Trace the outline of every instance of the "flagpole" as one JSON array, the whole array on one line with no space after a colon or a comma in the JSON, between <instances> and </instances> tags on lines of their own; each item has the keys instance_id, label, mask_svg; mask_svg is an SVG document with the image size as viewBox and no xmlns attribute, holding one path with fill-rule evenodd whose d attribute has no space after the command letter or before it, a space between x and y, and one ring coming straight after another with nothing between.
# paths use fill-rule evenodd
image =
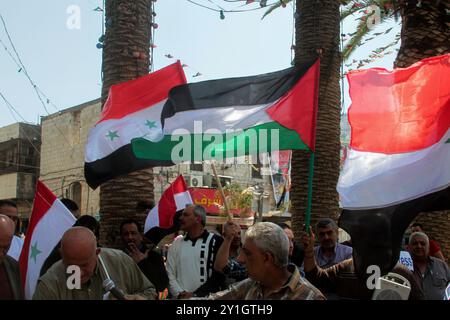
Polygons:
<instances>
[{"instance_id":1,"label":"flagpole","mask_svg":"<svg viewBox=\"0 0 450 320\"><path fill-rule=\"evenodd\" d=\"M216 169L215 165L212 161L211 165L214 175L216 179L221 196L222 197L225 208L225 211L228 217L228 221L232 221L233 216L232 215L229 210L228 203L227 203L225 195L219 178Z\"/></svg>"},{"instance_id":2,"label":"flagpole","mask_svg":"<svg viewBox=\"0 0 450 320\"><path fill-rule=\"evenodd\" d=\"M313 180L314 164L314 159L315 155L314 152L310 152L309 163L308 185L307 202L307 207L306 211L305 224L306 232L309 233L310 224L311 218L312 196L312 184Z\"/></svg>"}]
</instances>

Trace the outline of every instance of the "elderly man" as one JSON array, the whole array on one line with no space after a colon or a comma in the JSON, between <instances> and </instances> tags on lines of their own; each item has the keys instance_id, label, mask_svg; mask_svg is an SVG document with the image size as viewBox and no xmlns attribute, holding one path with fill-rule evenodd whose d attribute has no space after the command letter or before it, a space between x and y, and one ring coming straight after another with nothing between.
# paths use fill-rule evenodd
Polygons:
<instances>
[{"instance_id":1,"label":"elderly man","mask_svg":"<svg viewBox=\"0 0 450 320\"><path fill-rule=\"evenodd\" d=\"M338 243L338 226L332 219L326 218L318 221L316 225L316 232L320 245L314 248L314 253L316 261L319 267L323 268L327 268L332 266L352 257L352 248L348 246Z\"/></svg>"},{"instance_id":2,"label":"elderly man","mask_svg":"<svg viewBox=\"0 0 450 320\"><path fill-rule=\"evenodd\" d=\"M445 290L450 281L450 268L445 262L437 258L429 256L429 238L424 232L415 232L410 236L409 247L410 252L414 265L414 275L422 287L424 294L426 300L442 300L444 295Z\"/></svg>"},{"instance_id":3,"label":"elderly man","mask_svg":"<svg viewBox=\"0 0 450 320\"><path fill-rule=\"evenodd\" d=\"M213 268L218 250L223 241L221 237L209 232L205 229L206 221L206 210L201 206L188 205L183 211L180 217L180 229L187 233L182 237L178 237L169 248L167 258L167 272L169 279L169 289L173 298L184 299L190 298L194 296L205 296L210 293L220 291L224 286L225 276L219 272L215 271Z\"/></svg>"},{"instance_id":4,"label":"elderly man","mask_svg":"<svg viewBox=\"0 0 450 320\"><path fill-rule=\"evenodd\" d=\"M18 209L16 203L10 200L0 200L0 213L10 218L14 223L14 233L17 229L17 224L19 220ZM11 242L10 248L7 254L18 262L24 242L23 239L13 234L13 238Z\"/></svg>"},{"instance_id":5,"label":"elderly man","mask_svg":"<svg viewBox=\"0 0 450 320\"><path fill-rule=\"evenodd\" d=\"M124 293L127 300L155 299L156 292L153 286L129 256L118 250L102 248L97 248L96 238L92 231L84 227L72 227L64 233L61 242L61 251L62 259L56 263L39 279L33 299L40 300L99 300L104 299L106 293L103 287L103 282L108 278L114 282L116 287ZM68 286L68 277L71 276L68 266L77 266L80 271L79 287L77 288L72 285Z\"/></svg>"},{"instance_id":6,"label":"elderly man","mask_svg":"<svg viewBox=\"0 0 450 320\"><path fill-rule=\"evenodd\" d=\"M0 300L18 300L23 298L21 288L21 283L19 266L17 262L9 256L7 254L11 244L15 229L14 223L11 219L4 215L0 215Z\"/></svg>"},{"instance_id":7,"label":"elderly man","mask_svg":"<svg viewBox=\"0 0 450 320\"><path fill-rule=\"evenodd\" d=\"M429 238L429 256L434 257L440 259L444 262L446 260L441 250L440 246L438 242L434 240ZM411 226L411 233L420 232L425 233L423 229L423 225L419 223L413 223Z\"/></svg>"},{"instance_id":8,"label":"elderly man","mask_svg":"<svg viewBox=\"0 0 450 320\"><path fill-rule=\"evenodd\" d=\"M321 292L301 276L296 266L292 264L288 264L289 256L289 240L283 229L274 223L266 222L261 222L250 227L246 233L245 242L242 248L238 259L246 266L249 278L240 282L231 285L227 290L210 295L208 299L251 300L260 299L264 300L268 299L287 300L323 300L324 297Z\"/></svg>"}]
</instances>

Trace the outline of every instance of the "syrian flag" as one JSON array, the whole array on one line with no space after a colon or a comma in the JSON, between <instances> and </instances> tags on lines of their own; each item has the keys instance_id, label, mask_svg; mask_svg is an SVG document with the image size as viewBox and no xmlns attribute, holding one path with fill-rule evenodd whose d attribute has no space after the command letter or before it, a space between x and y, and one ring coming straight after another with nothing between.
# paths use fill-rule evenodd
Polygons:
<instances>
[{"instance_id":1,"label":"syrian flag","mask_svg":"<svg viewBox=\"0 0 450 320\"><path fill-rule=\"evenodd\" d=\"M164 136L158 143L145 137L132 140L133 151L138 158L160 161L172 161L176 163L209 160L220 161L224 159L281 150L301 149L314 151L320 65L318 59L293 68L267 74L247 77L223 79L180 85L170 91L168 100L162 109L161 116Z\"/></svg>"},{"instance_id":2,"label":"syrian flag","mask_svg":"<svg viewBox=\"0 0 450 320\"><path fill-rule=\"evenodd\" d=\"M72 227L76 220L72 214L56 196L40 181L38 181L35 195L33 208L23 247L19 261L22 280L23 282L25 298L32 299L37 283L42 265L55 247L61 239L65 231Z\"/></svg>"},{"instance_id":3,"label":"syrian flag","mask_svg":"<svg viewBox=\"0 0 450 320\"><path fill-rule=\"evenodd\" d=\"M351 140L346 160L338 182L337 189L340 195L341 205L344 209L340 219L340 225L348 232L356 242L370 235L360 232L367 223L376 215L384 221L387 230L397 259L403 234L409 224L419 212L450 209L450 54L425 59L407 68L400 68L393 71L377 68L351 72L347 75L349 83L352 104L348 112L348 117L351 128Z\"/></svg>"},{"instance_id":4,"label":"syrian flag","mask_svg":"<svg viewBox=\"0 0 450 320\"><path fill-rule=\"evenodd\" d=\"M163 193L159 202L156 206L151 209L145 221L144 232L147 238L156 244L167 234L175 232L177 230L172 230L174 226L178 225L176 218L176 212L184 209L188 205L193 204L191 196L188 190L184 179L181 174Z\"/></svg>"},{"instance_id":5,"label":"syrian flag","mask_svg":"<svg viewBox=\"0 0 450 320\"><path fill-rule=\"evenodd\" d=\"M144 137L152 141L159 141L162 137L160 116L162 107L167 99L169 90L175 86L186 83L184 72L179 61L177 62L153 73L127 82L111 86L108 98L102 111L101 118L90 131L85 148L85 163L84 170L86 180L90 187L94 189L104 182L117 176L153 166L172 165L171 161L157 161L137 159L131 151L131 138Z\"/></svg>"}]
</instances>

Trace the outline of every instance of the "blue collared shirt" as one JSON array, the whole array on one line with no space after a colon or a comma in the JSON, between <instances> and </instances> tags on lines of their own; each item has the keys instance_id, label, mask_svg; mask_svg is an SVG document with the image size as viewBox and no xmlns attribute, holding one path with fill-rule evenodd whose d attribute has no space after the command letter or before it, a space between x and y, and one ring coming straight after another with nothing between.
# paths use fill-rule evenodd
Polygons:
<instances>
[{"instance_id":1,"label":"blue collared shirt","mask_svg":"<svg viewBox=\"0 0 450 320\"><path fill-rule=\"evenodd\" d=\"M334 253L330 259L324 257L322 251L321 246L317 246L314 248L314 252L317 265L321 268L327 268L339 263L340 262L352 258L352 247L347 246L339 243L338 242L334 248Z\"/></svg>"}]
</instances>

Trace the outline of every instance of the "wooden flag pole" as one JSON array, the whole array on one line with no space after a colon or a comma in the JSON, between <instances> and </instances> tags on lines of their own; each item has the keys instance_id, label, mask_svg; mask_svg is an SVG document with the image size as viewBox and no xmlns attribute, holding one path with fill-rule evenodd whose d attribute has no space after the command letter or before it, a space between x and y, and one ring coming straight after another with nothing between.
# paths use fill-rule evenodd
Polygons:
<instances>
[{"instance_id":1,"label":"wooden flag pole","mask_svg":"<svg viewBox=\"0 0 450 320\"><path fill-rule=\"evenodd\" d=\"M228 217L228 221L232 221L233 216L232 215L229 209L228 205L223 189L219 178L217 173L216 168L214 163L211 163L211 166L215 177L219 188L220 193L222 197L225 208L225 212L226 212Z\"/></svg>"}]
</instances>

